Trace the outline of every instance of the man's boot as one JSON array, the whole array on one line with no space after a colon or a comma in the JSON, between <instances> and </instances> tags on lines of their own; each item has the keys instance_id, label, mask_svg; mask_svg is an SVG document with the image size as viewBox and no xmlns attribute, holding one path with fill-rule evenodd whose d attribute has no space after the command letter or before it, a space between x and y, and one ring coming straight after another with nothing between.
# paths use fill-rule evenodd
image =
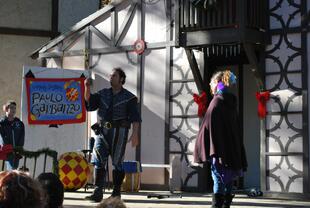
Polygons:
<instances>
[{"instance_id":1,"label":"man's boot","mask_svg":"<svg viewBox=\"0 0 310 208\"><path fill-rule=\"evenodd\" d=\"M121 195L121 186L123 182L125 176L125 172L123 171L113 170L113 191L111 195L111 197L119 197L120 199Z\"/></svg>"},{"instance_id":2,"label":"man's boot","mask_svg":"<svg viewBox=\"0 0 310 208\"><path fill-rule=\"evenodd\" d=\"M216 193L217 194L213 194L212 203L212 207L210 208L222 208L224 201L224 195Z\"/></svg>"},{"instance_id":3,"label":"man's boot","mask_svg":"<svg viewBox=\"0 0 310 208\"><path fill-rule=\"evenodd\" d=\"M88 196L85 197L85 199L90 200L96 202L100 202L102 200L103 196L103 189L105 177L105 172L104 168L96 169L95 167L95 188L92 194Z\"/></svg>"},{"instance_id":4,"label":"man's boot","mask_svg":"<svg viewBox=\"0 0 310 208\"><path fill-rule=\"evenodd\" d=\"M224 203L222 207L223 208L230 208L230 206L235 195L230 194L226 194L224 197Z\"/></svg>"}]
</instances>

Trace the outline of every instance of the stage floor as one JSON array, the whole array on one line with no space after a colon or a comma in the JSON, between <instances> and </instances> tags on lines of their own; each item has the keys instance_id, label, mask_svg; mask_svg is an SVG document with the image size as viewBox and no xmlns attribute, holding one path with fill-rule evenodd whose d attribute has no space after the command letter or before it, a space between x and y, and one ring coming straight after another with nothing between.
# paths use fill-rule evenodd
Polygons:
<instances>
[{"instance_id":1,"label":"stage floor","mask_svg":"<svg viewBox=\"0 0 310 208\"><path fill-rule=\"evenodd\" d=\"M165 197L165 194L169 194L169 192L147 191L140 190L142 191L135 193L123 193L122 198L128 208L193 208L197 208L210 207L212 199L211 194L187 193L181 193L182 199L179 194L169 195L169 198L165 198L159 199L154 197L148 198L151 194L155 193L161 196ZM274 199L266 198L262 197L250 198L246 195L238 194L235 198L231 207L234 208L310 208L310 201L288 200ZM92 190L88 190L85 193L83 188L75 192L65 192L64 208L84 208L95 207L98 203L94 203L84 200L84 197L90 194ZM103 198L107 198L110 194L108 190Z\"/></svg>"}]
</instances>

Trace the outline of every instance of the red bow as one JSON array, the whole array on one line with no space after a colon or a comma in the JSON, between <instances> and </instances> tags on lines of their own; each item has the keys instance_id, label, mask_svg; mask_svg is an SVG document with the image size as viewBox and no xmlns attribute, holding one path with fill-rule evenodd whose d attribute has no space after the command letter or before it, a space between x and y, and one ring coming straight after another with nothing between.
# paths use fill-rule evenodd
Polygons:
<instances>
[{"instance_id":1,"label":"red bow","mask_svg":"<svg viewBox=\"0 0 310 208\"><path fill-rule=\"evenodd\" d=\"M270 92L268 91L264 91L266 92L256 92L256 98L258 101L258 116L261 118L265 118L266 114L267 114L266 109L266 104L267 102L270 98Z\"/></svg>"},{"instance_id":2,"label":"red bow","mask_svg":"<svg viewBox=\"0 0 310 208\"><path fill-rule=\"evenodd\" d=\"M202 94L200 96L196 94L193 94L193 96L194 102L198 104L198 115L199 117L203 117L205 113L207 110L207 96L205 92L202 92Z\"/></svg>"}]
</instances>

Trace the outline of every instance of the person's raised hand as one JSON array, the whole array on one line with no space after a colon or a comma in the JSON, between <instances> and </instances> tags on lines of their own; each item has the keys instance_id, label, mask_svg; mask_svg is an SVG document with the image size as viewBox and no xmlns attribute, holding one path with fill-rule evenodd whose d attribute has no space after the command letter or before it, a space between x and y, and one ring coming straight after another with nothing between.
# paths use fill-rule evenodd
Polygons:
<instances>
[{"instance_id":1,"label":"person's raised hand","mask_svg":"<svg viewBox=\"0 0 310 208\"><path fill-rule=\"evenodd\" d=\"M91 79L90 78L86 78L84 82L85 87L90 87L91 83Z\"/></svg>"}]
</instances>

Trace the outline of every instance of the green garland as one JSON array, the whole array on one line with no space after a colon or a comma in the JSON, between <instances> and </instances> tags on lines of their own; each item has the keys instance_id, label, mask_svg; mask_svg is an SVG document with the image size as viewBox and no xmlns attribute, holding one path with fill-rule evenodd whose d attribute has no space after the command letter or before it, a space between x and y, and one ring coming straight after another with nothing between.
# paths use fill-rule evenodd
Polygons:
<instances>
[{"instance_id":1,"label":"green garland","mask_svg":"<svg viewBox=\"0 0 310 208\"><path fill-rule=\"evenodd\" d=\"M50 156L53 160L53 165L52 170L53 168L53 173L57 174L58 176L58 164L57 155L58 155L57 151L53 150L52 150L48 148L39 149L38 151L30 151L26 150L22 147L18 146L20 147L14 147L13 150L14 154L23 156L26 158L33 158L37 159L40 155L46 155Z\"/></svg>"}]
</instances>

